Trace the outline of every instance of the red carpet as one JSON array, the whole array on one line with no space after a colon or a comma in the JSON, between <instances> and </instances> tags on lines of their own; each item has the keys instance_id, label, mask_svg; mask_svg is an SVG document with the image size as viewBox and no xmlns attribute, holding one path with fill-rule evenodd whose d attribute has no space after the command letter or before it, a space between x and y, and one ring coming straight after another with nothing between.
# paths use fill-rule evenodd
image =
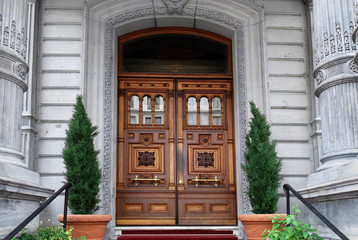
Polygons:
<instances>
[{"instance_id":1,"label":"red carpet","mask_svg":"<svg viewBox=\"0 0 358 240\"><path fill-rule=\"evenodd\" d=\"M126 230L122 232L122 236L118 237L118 240L181 240L185 239L194 240L237 240L238 238L234 236L232 231L226 231L204 230L144 230L142 231Z\"/></svg>"}]
</instances>

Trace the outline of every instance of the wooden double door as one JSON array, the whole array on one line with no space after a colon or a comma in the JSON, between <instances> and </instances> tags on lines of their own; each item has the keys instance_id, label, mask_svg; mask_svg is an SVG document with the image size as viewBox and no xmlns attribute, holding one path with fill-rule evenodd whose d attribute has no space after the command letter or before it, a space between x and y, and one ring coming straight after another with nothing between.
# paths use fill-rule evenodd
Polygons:
<instances>
[{"instance_id":1,"label":"wooden double door","mask_svg":"<svg viewBox=\"0 0 358 240\"><path fill-rule=\"evenodd\" d=\"M118 108L118 134L116 217L117 225L237 225L234 147L233 125L232 86L232 79L144 78L119 78Z\"/></svg>"}]
</instances>

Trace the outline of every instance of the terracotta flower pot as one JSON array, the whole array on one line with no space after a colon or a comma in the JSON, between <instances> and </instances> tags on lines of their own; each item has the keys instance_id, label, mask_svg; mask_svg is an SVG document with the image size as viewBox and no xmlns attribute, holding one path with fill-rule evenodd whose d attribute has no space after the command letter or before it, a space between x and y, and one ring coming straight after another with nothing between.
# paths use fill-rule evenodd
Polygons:
<instances>
[{"instance_id":1,"label":"terracotta flower pot","mask_svg":"<svg viewBox=\"0 0 358 240\"><path fill-rule=\"evenodd\" d=\"M73 227L72 236L74 238L78 238L82 236L86 236L86 240L104 240L105 235L108 222L112 219L112 215L78 215L67 215L67 229ZM57 221L63 222L63 214L57 216Z\"/></svg>"},{"instance_id":2,"label":"terracotta flower pot","mask_svg":"<svg viewBox=\"0 0 358 240\"><path fill-rule=\"evenodd\" d=\"M272 219L274 216L278 216L282 217L282 219L286 217L286 214L248 214L246 215L241 215L239 216L239 220L243 223L245 232L248 240L261 240L262 236L262 232L263 233L265 229L271 230L272 228Z\"/></svg>"}]
</instances>

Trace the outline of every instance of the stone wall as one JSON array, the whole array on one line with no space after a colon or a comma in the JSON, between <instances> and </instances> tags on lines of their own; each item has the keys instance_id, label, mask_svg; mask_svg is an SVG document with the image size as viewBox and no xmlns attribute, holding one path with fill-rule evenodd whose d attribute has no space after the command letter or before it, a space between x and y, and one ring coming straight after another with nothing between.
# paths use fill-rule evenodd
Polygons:
<instances>
[{"instance_id":1,"label":"stone wall","mask_svg":"<svg viewBox=\"0 0 358 240\"><path fill-rule=\"evenodd\" d=\"M64 1L52 0L42 0L39 12L38 52L37 91L36 95L38 100L37 109L38 112L36 156L35 170L41 175L41 182L44 186L59 189L63 184L64 179L63 176L64 168L62 156L62 149L64 145L65 135L75 102L75 98L77 94L81 94L81 86L83 78L82 67L84 55L83 50L83 18L84 10L83 1L75 0L77 1L68 0ZM59 197L42 215L42 218L47 221L47 219L55 220L56 215L63 211L63 197Z\"/></svg>"},{"instance_id":2,"label":"stone wall","mask_svg":"<svg viewBox=\"0 0 358 240\"><path fill-rule=\"evenodd\" d=\"M283 183L287 183L296 189L303 188L306 184L306 178L313 170L313 157L310 122L311 120L311 98L308 51L306 14L303 2L299 1L281 0L264 1L265 29L265 34L264 39L266 50L266 74L268 114L271 125L272 137L277 143L277 152L283 163L282 174L284 178ZM284 199L281 199L280 210L284 213ZM283 194L282 188L280 191Z\"/></svg>"}]
</instances>

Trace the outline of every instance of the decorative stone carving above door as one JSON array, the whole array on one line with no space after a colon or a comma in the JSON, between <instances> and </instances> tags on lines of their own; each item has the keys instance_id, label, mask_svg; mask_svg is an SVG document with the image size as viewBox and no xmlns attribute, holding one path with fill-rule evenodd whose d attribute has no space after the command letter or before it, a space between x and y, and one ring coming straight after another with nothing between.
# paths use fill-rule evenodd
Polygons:
<instances>
[{"instance_id":1,"label":"decorative stone carving above door","mask_svg":"<svg viewBox=\"0 0 358 240\"><path fill-rule=\"evenodd\" d=\"M174 13L172 12L182 13L184 5L189 1L187 0L162 0L163 2L166 6L168 10L168 13Z\"/></svg>"}]
</instances>

